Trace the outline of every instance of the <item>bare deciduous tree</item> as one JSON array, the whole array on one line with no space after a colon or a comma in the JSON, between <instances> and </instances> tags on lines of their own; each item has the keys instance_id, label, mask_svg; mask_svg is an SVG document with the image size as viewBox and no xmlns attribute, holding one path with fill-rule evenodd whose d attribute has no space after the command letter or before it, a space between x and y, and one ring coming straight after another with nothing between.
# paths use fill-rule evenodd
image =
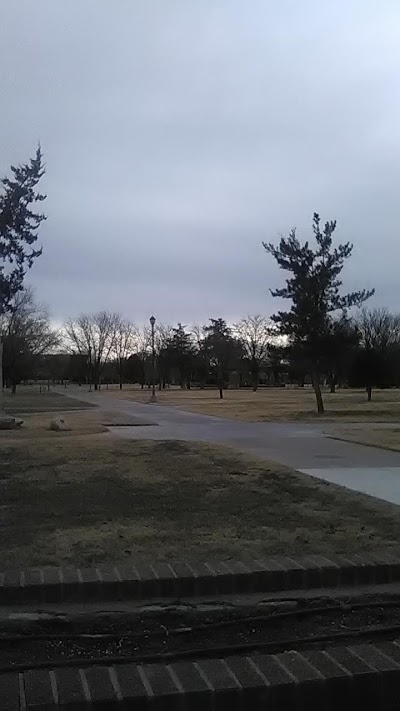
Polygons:
<instances>
[{"instance_id":1,"label":"bare deciduous tree","mask_svg":"<svg viewBox=\"0 0 400 711\"><path fill-rule=\"evenodd\" d=\"M115 358L119 376L119 387L122 391L123 381L123 376L124 366L129 356L131 355L134 348L135 332L136 334L135 326L130 321L122 319L119 315L116 318L114 329L114 335L113 354Z\"/></svg>"},{"instance_id":2,"label":"bare deciduous tree","mask_svg":"<svg viewBox=\"0 0 400 711\"><path fill-rule=\"evenodd\" d=\"M135 355L140 359L142 374L141 386L142 390L146 381L149 385L152 377L151 358L152 347L151 328L146 324L141 327L134 327L132 342L133 346L132 349ZM173 330L171 326L160 323L156 325L154 342L157 367L159 379L159 388L166 380L168 375L167 370L167 363L164 358L164 351L170 340Z\"/></svg>"},{"instance_id":3,"label":"bare deciduous tree","mask_svg":"<svg viewBox=\"0 0 400 711\"><path fill-rule=\"evenodd\" d=\"M104 311L93 314L83 314L75 319L69 319L65 324L65 333L70 345L72 352L86 357L89 386L94 383L95 390L99 388L102 367L109 358L115 343L116 324L120 318L118 314Z\"/></svg>"},{"instance_id":4,"label":"bare deciduous tree","mask_svg":"<svg viewBox=\"0 0 400 711\"><path fill-rule=\"evenodd\" d=\"M389 361L395 354L397 359L400 344L400 316L389 312L387 308L377 308L370 310L363 309L355 322L360 336L360 344L362 351L362 358L359 364L364 374L368 402L372 397L372 386L377 384L382 370L389 367Z\"/></svg>"},{"instance_id":5,"label":"bare deciduous tree","mask_svg":"<svg viewBox=\"0 0 400 711\"><path fill-rule=\"evenodd\" d=\"M40 357L51 352L59 345L61 340L60 333L52 326L49 312L44 306L36 303L34 297L34 291L30 288L26 288L15 295L9 306L9 310L1 317L0 328L0 334L3 340L4 350L3 366L5 379L15 394L17 384L23 379L33 375L35 367Z\"/></svg>"},{"instance_id":6,"label":"bare deciduous tree","mask_svg":"<svg viewBox=\"0 0 400 711\"><path fill-rule=\"evenodd\" d=\"M362 310L359 316L356 320L356 323L360 332L362 345L368 348L377 348L383 352L400 345L400 316L389 312L387 308L376 308L371 310Z\"/></svg>"},{"instance_id":7,"label":"bare deciduous tree","mask_svg":"<svg viewBox=\"0 0 400 711\"><path fill-rule=\"evenodd\" d=\"M173 327L168 324L160 323L156 325L155 332L155 350L158 375L158 386L160 391L164 387L169 380L170 373L169 362L166 356L166 349L173 335Z\"/></svg>"},{"instance_id":8,"label":"bare deciduous tree","mask_svg":"<svg viewBox=\"0 0 400 711\"><path fill-rule=\"evenodd\" d=\"M266 363L268 359L268 352L271 341L272 326L267 319L259 314L247 316L233 326L233 330L236 337L240 342L244 351L244 355L249 364L253 386L253 390L256 391L258 386L260 370Z\"/></svg>"},{"instance_id":9,"label":"bare deciduous tree","mask_svg":"<svg viewBox=\"0 0 400 711\"><path fill-rule=\"evenodd\" d=\"M137 357L140 364L140 381L141 387L143 390L146 379L146 368L151 350L151 330L149 326L145 325L143 327L134 327L133 342L133 349L134 353Z\"/></svg>"}]
</instances>

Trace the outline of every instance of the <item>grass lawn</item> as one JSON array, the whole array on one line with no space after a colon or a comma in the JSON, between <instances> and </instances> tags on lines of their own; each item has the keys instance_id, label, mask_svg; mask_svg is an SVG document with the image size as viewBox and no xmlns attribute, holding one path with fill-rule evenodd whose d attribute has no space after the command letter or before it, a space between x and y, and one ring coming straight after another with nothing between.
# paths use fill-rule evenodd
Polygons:
<instances>
[{"instance_id":1,"label":"grass lawn","mask_svg":"<svg viewBox=\"0 0 400 711\"><path fill-rule=\"evenodd\" d=\"M354 426L343 428L337 428L327 432L329 435L337 439L363 444L396 451L400 451L400 427L382 427L370 425L360 425L356 427Z\"/></svg>"},{"instance_id":2,"label":"grass lawn","mask_svg":"<svg viewBox=\"0 0 400 711\"><path fill-rule=\"evenodd\" d=\"M18 442L22 440L27 440L26 445L30 446L32 438L35 440L44 438L51 440L62 438L75 438L77 434L82 435L96 434L109 431L102 423L98 416L92 417L86 411L73 412L69 411L62 412L57 411L57 416L53 412L47 413L31 414L23 415L23 426L14 430L0 430L0 457L3 450L3 443L8 442ZM65 432L55 432L50 430L50 420L56 416L63 417L70 431Z\"/></svg>"},{"instance_id":3,"label":"grass lawn","mask_svg":"<svg viewBox=\"0 0 400 711\"><path fill-rule=\"evenodd\" d=\"M175 405L191 411L246 421L256 422L269 421L318 420L354 422L372 422L400 420L400 390L394 389L373 391L372 401L368 404L365 391L360 390L340 389L334 394L325 391L324 398L326 411L323 417L317 415L314 393L311 388L269 388L261 389L254 393L252 390L224 390L224 399L220 401L217 390L195 390L185 391L178 388L156 392L160 404ZM149 400L150 393L147 389L143 390L128 385L120 392L117 388L102 389L102 394L145 402Z\"/></svg>"},{"instance_id":4,"label":"grass lawn","mask_svg":"<svg viewBox=\"0 0 400 711\"><path fill-rule=\"evenodd\" d=\"M0 439L0 466L1 516L0 534L1 568L68 563L80 565L109 561L194 557L200 559L239 557L281 553L358 551L397 544L400 537L400 508L311 478L270 462L253 460L228 448L176 441L129 441L107 434L69 437L61 436L28 440L23 448L17 440Z\"/></svg>"},{"instance_id":5,"label":"grass lawn","mask_svg":"<svg viewBox=\"0 0 400 711\"><path fill-rule=\"evenodd\" d=\"M56 392L48 391L44 389L41 393L38 387L26 387L20 386L17 390L16 394L12 395L9 391L4 391L4 408L6 412L13 415L37 412L48 412L83 409L88 409L94 406L89 403L77 400Z\"/></svg>"}]
</instances>

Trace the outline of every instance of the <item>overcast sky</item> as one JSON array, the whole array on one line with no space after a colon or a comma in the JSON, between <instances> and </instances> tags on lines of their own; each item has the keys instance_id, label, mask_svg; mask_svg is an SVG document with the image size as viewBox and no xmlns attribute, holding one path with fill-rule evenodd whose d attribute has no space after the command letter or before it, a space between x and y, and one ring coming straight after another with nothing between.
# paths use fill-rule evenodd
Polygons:
<instances>
[{"instance_id":1,"label":"overcast sky","mask_svg":"<svg viewBox=\"0 0 400 711\"><path fill-rule=\"evenodd\" d=\"M40 300L48 304L57 320L82 312L108 308L140 322L153 312L161 321L191 323L222 315L232 321L247 313L270 313L277 307L267 289L280 285L283 275L260 245L297 225L299 236L308 236L313 212L338 221L338 239L354 241L354 254L343 276L349 289L376 286L375 303L400 309L398 298L400 238L400 10L399 0L106 0L0 0L0 173L5 174L10 163L26 161L41 140L47 166L45 182L47 221L40 236L45 251L28 276Z\"/></svg>"}]
</instances>

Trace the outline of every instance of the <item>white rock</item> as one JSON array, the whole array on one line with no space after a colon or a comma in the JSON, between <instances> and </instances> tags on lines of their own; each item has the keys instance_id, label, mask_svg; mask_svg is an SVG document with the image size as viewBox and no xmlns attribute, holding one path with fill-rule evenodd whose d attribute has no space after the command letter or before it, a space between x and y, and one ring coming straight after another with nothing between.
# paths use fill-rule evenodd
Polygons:
<instances>
[{"instance_id":1,"label":"white rock","mask_svg":"<svg viewBox=\"0 0 400 711\"><path fill-rule=\"evenodd\" d=\"M70 431L71 429L65 422L64 418L60 417L54 417L50 422L50 430L55 431Z\"/></svg>"}]
</instances>

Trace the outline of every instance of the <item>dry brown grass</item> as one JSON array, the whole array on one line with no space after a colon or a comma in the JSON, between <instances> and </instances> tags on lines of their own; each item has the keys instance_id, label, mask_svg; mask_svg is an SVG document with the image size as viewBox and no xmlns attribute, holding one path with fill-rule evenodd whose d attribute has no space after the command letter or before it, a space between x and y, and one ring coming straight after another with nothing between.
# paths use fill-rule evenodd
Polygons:
<instances>
[{"instance_id":1,"label":"dry brown grass","mask_svg":"<svg viewBox=\"0 0 400 711\"><path fill-rule=\"evenodd\" d=\"M91 412L68 412L30 414L22 416L23 422L23 426L15 430L0 430L0 448L3 441L8 441L35 440L45 438L52 440L54 439L75 437L78 435L90 435L109 431L106 427L101 424L101 419L98 413L93 417ZM49 426L51 420L55 417L63 417L67 426L71 428L71 431L57 432L51 431Z\"/></svg>"},{"instance_id":2,"label":"dry brown grass","mask_svg":"<svg viewBox=\"0 0 400 711\"><path fill-rule=\"evenodd\" d=\"M337 439L390 450L400 451L400 427L376 427L369 425L346 428L339 428L328 431L329 435Z\"/></svg>"},{"instance_id":3,"label":"dry brown grass","mask_svg":"<svg viewBox=\"0 0 400 711\"><path fill-rule=\"evenodd\" d=\"M325 391L324 398L326 413L322 418L316 414L315 396L311 388L290 389L286 388L272 388L260 389L256 392L249 390L224 390L224 399L220 401L217 390L194 390L186 391L175 387L169 390L157 391L157 397L160 404L178 406L189 411L219 416L231 419L255 422L270 421L323 420L330 421L340 420L345 422L360 421L391 421L400 419L400 390L377 390L373 392L373 401L368 404L365 391L360 390L340 389L334 394ZM111 397L121 397L147 403L150 394L148 390L142 390L132 386L126 386L122 392L117 389L102 390L102 394L107 394Z\"/></svg>"},{"instance_id":4,"label":"dry brown grass","mask_svg":"<svg viewBox=\"0 0 400 711\"><path fill-rule=\"evenodd\" d=\"M23 448L17 441L0 441L0 484L2 525L0 529L1 568L66 563L82 565L103 561L111 561L193 557L203 559L305 552L345 552L398 544L400 533L400 508L309 477L271 462L253 460L228 448L176 441L127 441L105 433L93 436L29 440Z\"/></svg>"}]
</instances>

